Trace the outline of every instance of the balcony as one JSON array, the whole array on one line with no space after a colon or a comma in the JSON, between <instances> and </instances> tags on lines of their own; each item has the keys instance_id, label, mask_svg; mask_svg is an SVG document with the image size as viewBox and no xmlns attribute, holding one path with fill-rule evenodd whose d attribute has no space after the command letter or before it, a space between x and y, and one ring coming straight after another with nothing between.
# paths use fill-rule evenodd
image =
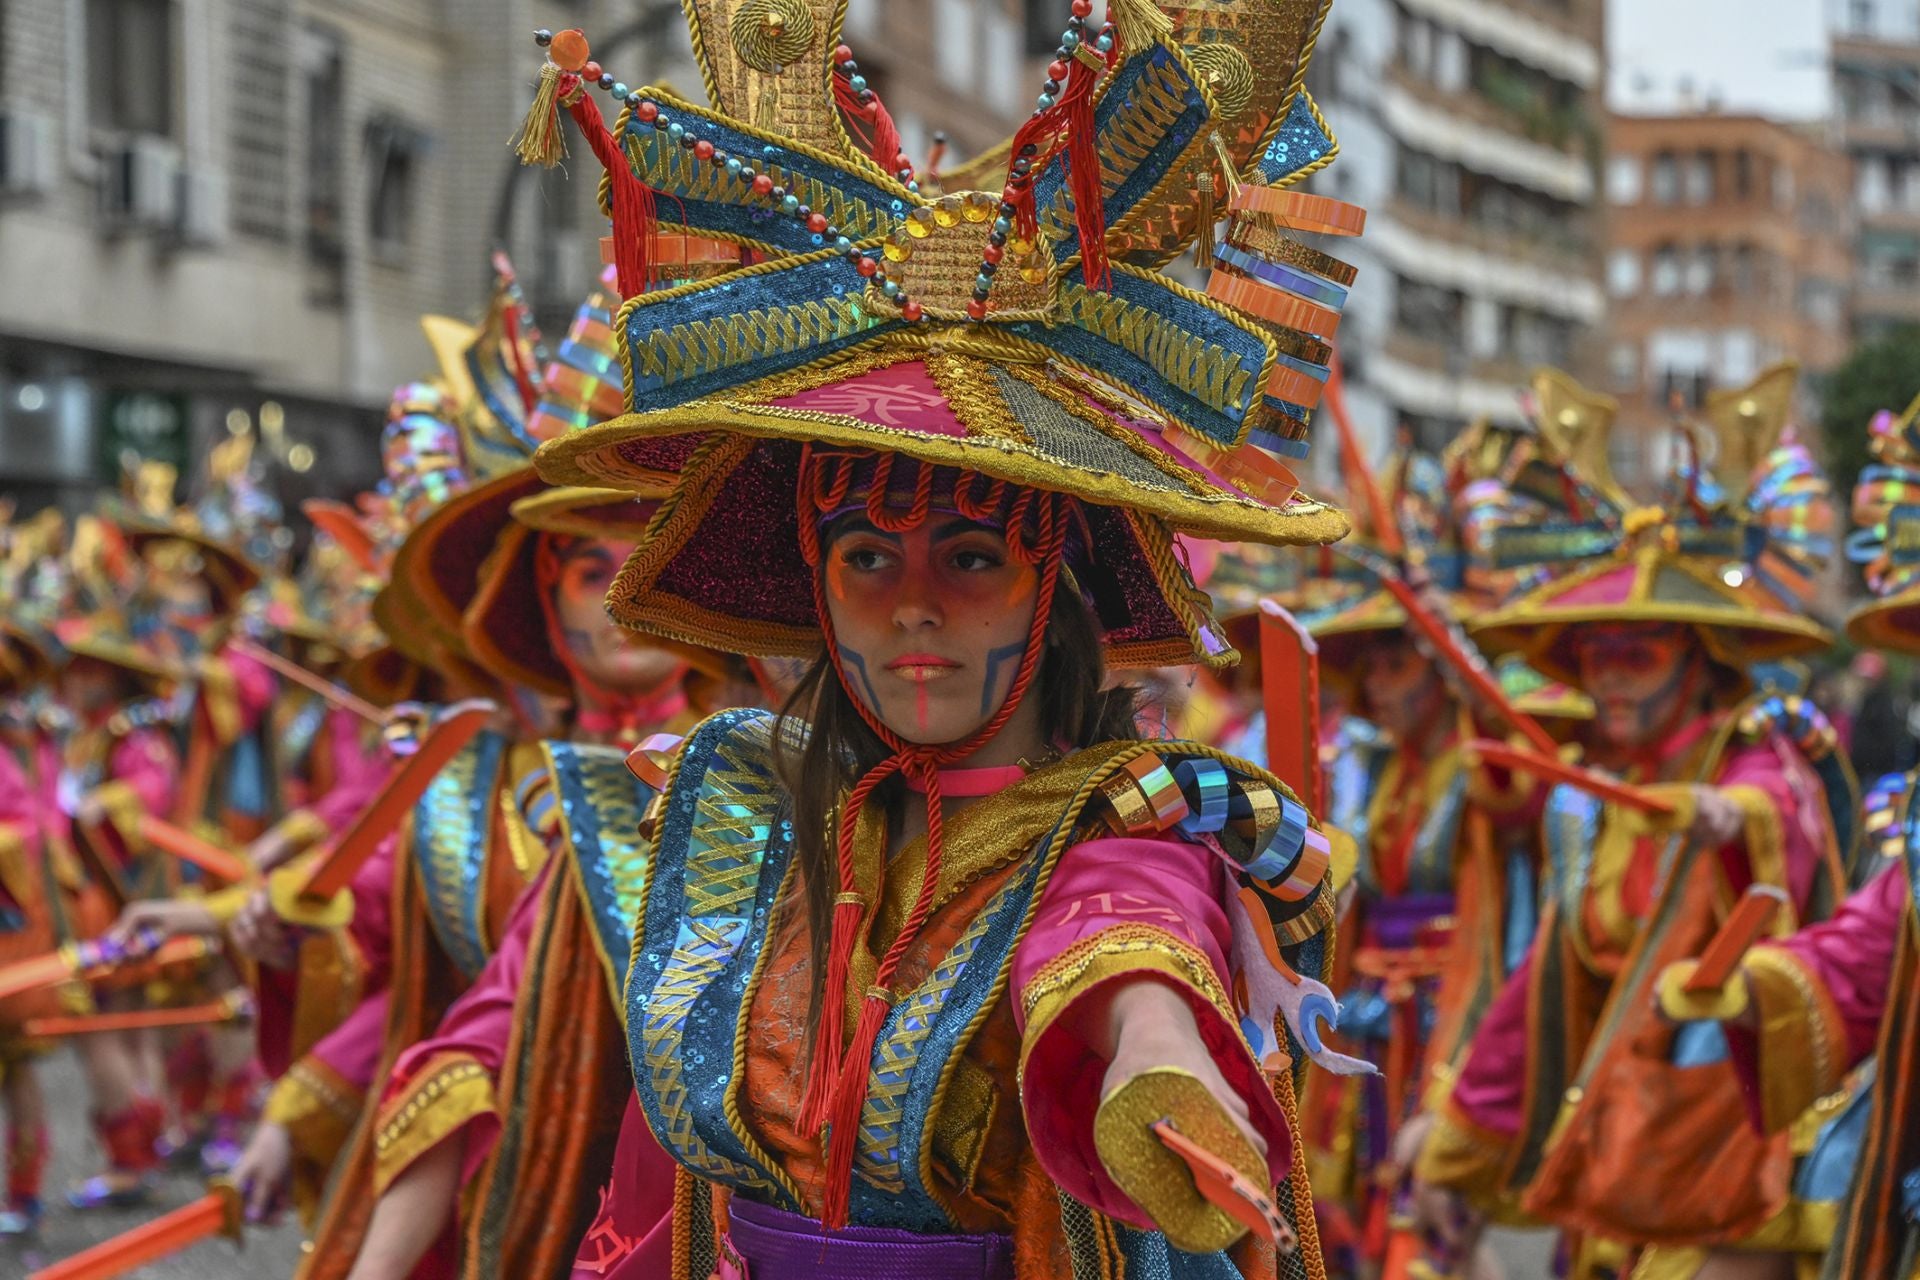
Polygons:
<instances>
[{"instance_id":1,"label":"balcony","mask_svg":"<svg viewBox=\"0 0 1920 1280\"><path fill-rule=\"evenodd\" d=\"M1596 278L1599 251L1583 252L1514 235L1508 231L1481 228L1462 220L1426 213L1395 199L1369 227L1366 246L1402 274L1474 295L1489 295L1593 324L1604 314L1604 300Z\"/></svg>"},{"instance_id":2,"label":"balcony","mask_svg":"<svg viewBox=\"0 0 1920 1280\"><path fill-rule=\"evenodd\" d=\"M1600 22L1592 0L1573 0L1558 4L1494 3L1487 0L1401 0L1407 10L1457 32L1469 40L1589 91L1599 88L1602 61L1598 49Z\"/></svg>"},{"instance_id":3,"label":"balcony","mask_svg":"<svg viewBox=\"0 0 1920 1280\"><path fill-rule=\"evenodd\" d=\"M1592 165L1585 156L1529 140L1508 112L1470 90L1455 94L1444 93L1396 68L1390 71L1380 97L1381 117L1388 130L1397 138L1437 158L1581 205L1593 200L1596 191Z\"/></svg>"}]
</instances>

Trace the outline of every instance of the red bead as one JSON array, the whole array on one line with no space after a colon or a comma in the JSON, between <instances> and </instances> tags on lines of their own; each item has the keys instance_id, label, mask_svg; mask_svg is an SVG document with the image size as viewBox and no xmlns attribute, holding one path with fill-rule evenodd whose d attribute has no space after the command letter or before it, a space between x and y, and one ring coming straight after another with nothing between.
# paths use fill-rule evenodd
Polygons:
<instances>
[{"instance_id":1,"label":"red bead","mask_svg":"<svg viewBox=\"0 0 1920 1280\"><path fill-rule=\"evenodd\" d=\"M807 222L808 229L812 232L818 234L824 233L830 224L828 219L823 213L815 212L808 217Z\"/></svg>"},{"instance_id":2,"label":"red bead","mask_svg":"<svg viewBox=\"0 0 1920 1280\"><path fill-rule=\"evenodd\" d=\"M1064 60L1055 60L1047 67L1047 78L1057 82L1064 83L1070 70L1069 66Z\"/></svg>"},{"instance_id":3,"label":"red bead","mask_svg":"<svg viewBox=\"0 0 1920 1280\"><path fill-rule=\"evenodd\" d=\"M861 276L870 278L875 275L879 267L878 261L870 257L861 256L856 263L856 269Z\"/></svg>"},{"instance_id":4,"label":"red bead","mask_svg":"<svg viewBox=\"0 0 1920 1280\"><path fill-rule=\"evenodd\" d=\"M1005 251L1004 246L988 244L983 252L983 257L986 262L998 265L1003 260Z\"/></svg>"},{"instance_id":5,"label":"red bead","mask_svg":"<svg viewBox=\"0 0 1920 1280\"><path fill-rule=\"evenodd\" d=\"M916 300L907 300L900 307L902 318L910 322L917 322L923 317L923 305Z\"/></svg>"},{"instance_id":6,"label":"red bead","mask_svg":"<svg viewBox=\"0 0 1920 1280\"><path fill-rule=\"evenodd\" d=\"M714 144L709 140L697 140L693 148L695 156L702 160L708 160L712 158L715 150Z\"/></svg>"},{"instance_id":7,"label":"red bead","mask_svg":"<svg viewBox=\"0 0 1920 1280\"><path fill-rule=\"evenodd\" d=\"M834 51L834 60L836 64L843 64L853 61L853 52L850 47L844 44L839 44Z\"/></svg>"},{"instance_id":8,"label":"red bead","mask_svg":"<svg viewBox=\"0 0 1920 1280\"><path fill-rule=\"evenodd\" d=\"M1001 199L1004 204L1017 204L1021 195L1021 190L1019 186L1011 182L1002 190Z\"/></svg>"},{"instance_id":9,"label":"red bead","mask_svg":"<svg viewBox=\"0 0 1920 1280\"><path fill-rule=\"evenodd\" d=\"M984 320L987 313L987 305L984 301L976 300L969 301L966 305L966 314L975 321Z\"/></svg>"},{"instance_id":10,"label":"red bead","mask_svg":"<svg viewBox=\"0 0 1920 1280\"><path fill-rule=\"evenodd\" d=\"M1092 0L1073 0L1071 9L1074 16L1084 18L1090 16L1092 9Z\"/></svg>"},{"instance_id":11,"label":"red bead","mask_svg":"<svg viewBox=\"0 0 1920 1280\"><path fill-rule=\"evenodd\" d=\"M603 69L598 62L589 60L583 67L580 74L584 80L591 82L597 82L603 74Z\"/></svg>"},{"instance_id":12,"label":"red bead","mask_svg":"<svg viewBox=\"0 0 1920 1280\"><path fill-rule=\"evenodd\" d=\"M752 183L753 192L764 196L771 192L775 184L772 177L764 172L755 176Z\"/></svg>"},{"instance_id":13,"label":"red bead","mask_svg":"<svg viewBox=\"0 0 1920 1280\"><path fill-rule=\"evenodd\" d=\"M644 123L651 123L656 120L659 114L659 107L655 102L648 100L641 102L634 112L635 116Z\"/></svg>"},{"instance_id":14,"label":"red bead","mask_svg":"<svg viewBox=\"0 0 1920 1280\"><path fill-rule=\"evenodd\" d=\"M903 170L912 168L912 159L903 152L896 155L894 163L894 168L896 172Z\"/></svg>"}]
</instances>

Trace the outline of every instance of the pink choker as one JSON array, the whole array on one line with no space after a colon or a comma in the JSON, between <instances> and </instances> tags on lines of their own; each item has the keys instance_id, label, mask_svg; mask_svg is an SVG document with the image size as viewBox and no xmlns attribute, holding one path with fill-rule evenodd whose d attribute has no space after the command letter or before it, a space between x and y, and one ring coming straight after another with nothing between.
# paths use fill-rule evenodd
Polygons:
<instances>
[{"instance_id":1,"label":"pink choker","mask_svg":"<svg viewBox=\"0 0 1920 1280\"><path fill-rule=\"evenodd\" d=\"M1016 764L1006 766L970 768L943 768L938 771L939 786L942 796L952 798L976 798L995 794L1023 780L1028 771L1023 765ZM909 774L906 779L909 789L923 794L926 790L924 783L916 776Z\"/></svg>"}]
</instances>

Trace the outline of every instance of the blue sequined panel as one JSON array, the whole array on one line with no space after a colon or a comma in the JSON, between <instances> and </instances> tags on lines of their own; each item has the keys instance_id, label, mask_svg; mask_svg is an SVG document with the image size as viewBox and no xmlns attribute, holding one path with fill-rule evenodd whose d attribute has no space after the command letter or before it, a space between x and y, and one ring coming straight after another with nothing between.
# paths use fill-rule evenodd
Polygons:
<instances>
[{"instance_id":1,"label":"blue sequined panel","mask_svg":"<svg viewBox=\"0 0 1920 1280\"><path fill-rule=\"evenodd\" d=\"M1297 94L1290 110L1260 161L1260 176L1270 185L1281 181L1325 156L1332 146L1332 142L1314 117L1309 96L1303 91Z\"/></svg>"},{"instance_id":2,"label":"blue sequined panel","mask_svg":"<svg viewBox=\"0 0 1920 1280\"><path fill-rule=\"evenodd\" d=\"M801 1210L786 1178L727 1119L727 1099L736 1091L733 1070L749 980L765 939L767 919L790 856L791 828L781 815L783 795L768 766L774 717L765 711L737 710L715 716L696 728L684 745L661 829L627 987L628 1036L638 1098L656 1136L677 1161L707 1180L772 1197L782 1208Z\"/></svg>"},{"instance_id":3,"label":"blue sequined panel","mask_svg":"<svg viewBox=\"0 0 1920 1280\"><path fill-rule=\"evenodd\" d=\"M1546 882L1542 893L1557 895L1570 919L1577 919L1591 873L1594 848L1605 806L1598 798L1580 789L1562 785L1554 788L1549 794L1543 825L1546 848Z\"/></svg>"},{"instance_id":4,"label":"blue sequined panel","mask_svg":"<svg viewBox=\"0 0 1920 1280\"><path fill-rule=\"evenodd\" d=\"M436 775L414 808L412 853L429 922L442 949L468 979L476 977L487 961L489 950L484 930L484 884L492 827L492 810L508 743L504 737L490 730L480 733Z\"/></svg>"},{"instance_id":5,"label":"blue sequined panel","mask_svg":"<svg viewBox=\"0 0 1920 1280\"><path fill-rule=\"evenodd\" d=\"M640 821L656 793L627 768L623 752L610 748L548 741L544 748L561 809L562 827L604 962L615 1008L624 1008L624 993L633 940L633 923L641 907L653 847L639 836Z\"/></svg>"}]
</instances>

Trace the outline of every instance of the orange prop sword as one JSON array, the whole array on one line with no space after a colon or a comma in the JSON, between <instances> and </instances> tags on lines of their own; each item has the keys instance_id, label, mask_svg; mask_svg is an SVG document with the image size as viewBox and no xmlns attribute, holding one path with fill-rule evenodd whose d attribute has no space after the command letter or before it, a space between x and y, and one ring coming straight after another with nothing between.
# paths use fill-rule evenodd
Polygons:
<instances>
[{"instance_id":1,"label":"orange prop sword","mask_svg":"<svg viewBox=\"0 0 1920 1280\"><path fill-rule=\"evenodd\" d=\"M340 924L342 907L350 911L343 894L357 872L418 800L433 779L486 724L498 709L491 701L473 700L452 705L422 738L416 751L404 759L348 828L304 867L288 867L269 878L269 893L276 912L290 922L328 926Z\"/></svg>"},{"instance_id":2,"label":"orange prop sword","mask_svg":"<svg viewBox=\"0 0 1920 1280\"><path fill-rule=\"evenodd\" d=\"M241 1206L237 1190L227 1183L213 1183L208 1193L199 1199L29 1275L27 1280L113 1280L140 1266L176 1252L209 1237L220 1235L239 1243L243 1239Z\"/></svg>"},{"instance_id":3,"label":"orange prop sword","mask_svg":"<svg viewBox=\"0 0 1920 1280\"><path fill-rule=\"evenodd\" d=\"M267 648L244 637L235 637L228 642L229 647L259 662L284 678L306 689L332 704L376 726L384 725L388 718L387 713L380 708Z\"/></svg>"},{"instance_id":4,"label":"orange prop sword","mask_svg":"<svg viewBox=\"0 0 1920 1280\"><path fill-rule=\"evenodd\" d=\"M1668 816L1676 811L1672 803L1645 790L1609 777L1596 771L1563 761L1558 756L1538 753L1486 739L1476 739L1469 744L1468 750L1485 761L1505 768L1527 772L1551 781L1570 785L1608 801L1649 814Z\"/></svg>"},{"instance_id":5,"label":"orange prop sword","mask_svg":"<svg viewBox=\"0 0 1920 1280\"><path fill-rule=\"evenodd\" d=\"M1749 887L1702 954L1693 973L1682 986L1687 994L1703 994L1715 991L1726 984L1748 951L1764 934L1787 901L1786 892L1776 885L1754 884Z\"/></svg>"},{"instance_id":6,"label":"orange prop sword","mask_svg":"<svg viewBox=\"0 0 1920 1280\"><path fill-rule=\"evenodd\" d=\"M185 829L153 816L142 813L139 820L140 835L147 843L174 858L197 867L211 875L232 884L244 883L253 875L252 869L245 860Z\"/></svg>"},{"instance_id":7,"label":"orange prop sword","mask_svg":"<svg viewBox=\"0 0 1920 1280\"><path fill-rule=\"evenodd\" d=\"M219 1000L188 1006L30 1019L22 1025L23 1033L29 1037L54 1037L115 1031L193 1026L252 1019L254 1010L250 993L238 989Z\"/></svg>"},{"instance_id":8,"label":"orange prop sword","mask_svg":"<svg viewBox=\"0 0 1920 1280\"><path fill-rule=\"evenodd\" d=\"M96 978L136 964L156 968L203 958L214 952L216 946L205 938L185 937L159 942L156 935L144 932L126 946L104 939L65 946L48 953L0 968L0 998L78 978Z\"/></svg>"},{"instance_id":9,"label":"orange prop sword","mask_svg":"<svg viewBox=\"0 0 1920 1280\"><path fill-rule=\"evenodd\" d=\"M1272 600L1260 600L1261 677L1269 767L1272 773L1294 789L1313 814L1324 813L1324 780L1319 761L1320 730L1318 652L1316 643L1294 616Z\"/></svg>"}]
</instances>

